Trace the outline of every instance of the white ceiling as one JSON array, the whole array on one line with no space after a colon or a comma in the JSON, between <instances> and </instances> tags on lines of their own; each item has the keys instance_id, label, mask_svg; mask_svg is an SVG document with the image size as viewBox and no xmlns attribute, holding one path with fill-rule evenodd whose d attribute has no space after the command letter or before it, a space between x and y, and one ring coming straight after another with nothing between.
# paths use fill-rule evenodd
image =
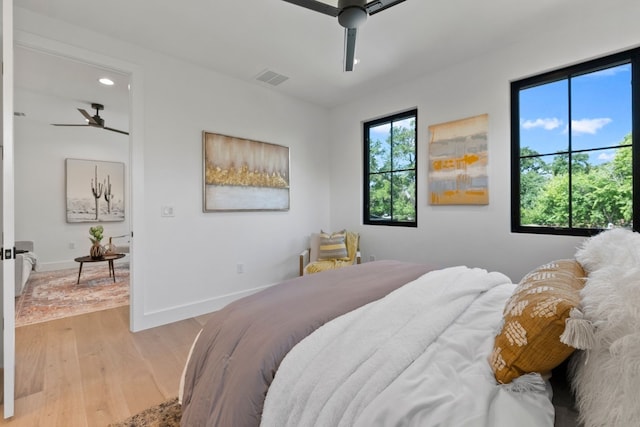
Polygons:
<instances>
[{"instance_id":1,"label":"white ceiling","mask_svg":"<svg viewBox=\"0 0 640 427\"><path fill-rule=\"evenodd\" d=\"M27 115L17 119L33 120L44 123L86 124L85 119L77 109L82 108L92 116L97 112L91 108L91 103L101 103L105 109L98 114L105 120L105 126L128 131L128 76L57 56L35 51L18 46L14 49L15 73L15 111ZM113 87L101 85L97 80L102 77L109 77L114 83Z\"/></svg>"},{"instance_id":2,"label":"white ceiling","mask_svg":"<svg viewBox=\"0 0 640 427\"><path fill-rule=\"evenodd\" d=\"M524 38L535 37L537 32L561 26L583 8L600 0L547 0L525 1L503 0L408 0L373 16L359 30L355 56L361 61L350 74L343 72L343 29L335 19L280 0L193 0L171 1L145 0L112 0L101 2L94 0L15 0L15 6L182 59L239 79L260 84L254 78L266 69L288 76L288 80L273 89L293 97L330 108L384 87L389 87L462 61ZM16 71L17 85L39 91L52 91L84 106L70 106L71 116L59 120L83 119L75 108L89 109L90 102L100 101L106 105L102 114L110 127L109 111L116 113L117 100L111 111L108 92L94 84L94 74L99 71L83 72L81 64L60 64L54 58L17 51L16 67L29 66L29 72Z\"/></svg>"}]
</instances>

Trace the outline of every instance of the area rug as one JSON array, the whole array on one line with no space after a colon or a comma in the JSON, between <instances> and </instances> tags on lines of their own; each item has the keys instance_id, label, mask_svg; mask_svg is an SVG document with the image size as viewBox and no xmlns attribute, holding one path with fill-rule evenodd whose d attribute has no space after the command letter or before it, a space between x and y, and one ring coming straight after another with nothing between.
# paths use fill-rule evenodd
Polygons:
<instances>
[{"instance_id":1,"label":"area rug","mask_svg":"<svg viewBox=\"0 0 640 427\"><path fill-rule=\"evenodd\" d=\"M111 424L109 427L179 427L181 418L181 408L177 398L173 398L156 406L147 409L140 413L135 415L120 423Z\"/></svg>"},{"instance_id":2,"label":"area rug","mask_svg":"<svg viewBox=\"0 0 640 427\"><path fill-rule=\"evenodd\" d=\"M78 285L78 269L70 269L32 273L26 284L22 294L16 300L16 327L107 309L129 304L129 263L114 263L116 280L114 284L113 278L109 276L108 263L104 262L95 265L85 264Z\"/></svg>"}]
</instances>

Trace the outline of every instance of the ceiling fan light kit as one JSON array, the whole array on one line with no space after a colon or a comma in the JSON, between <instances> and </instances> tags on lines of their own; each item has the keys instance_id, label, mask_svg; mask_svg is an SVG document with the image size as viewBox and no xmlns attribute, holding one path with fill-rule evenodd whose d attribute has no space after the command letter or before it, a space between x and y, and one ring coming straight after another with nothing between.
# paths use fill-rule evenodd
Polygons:
<instances>
[{"instance_id":1,"label":"ceiling fan light kit","mask_svg":"<svg viewBox=\"0 0 640 427\"><path fill-rule=\"evenodd\" d=\"M129 133L125 131L112 128L105 126L105 122L103 118L99 116L99 111L104 110L104 105L97 103L92 103L90 107L96 111L95 115L91 116L86 110L78 108L78 111L83 115L86 120L87 124L51 124L54 126L65 126L82 127L87 126L94 127L127 135L129 135Z\"/></svg>"},{"instance_id":2,"label":"ceiling fan light kit","mask_svg":"<svg viewBox=\"0 0 640 427\"><path fill-rule=\"evenodd\" d=\"M352 71L355 60L355 46L357 34L357 29L366 22L367 17L391 7L406 0L337 0L337 7L331 5L326 2L317 0L284 0L284 1L321 13L338 18L338 23L345 28L344 67L344 71Z\"/></svg>"}]
</instances>

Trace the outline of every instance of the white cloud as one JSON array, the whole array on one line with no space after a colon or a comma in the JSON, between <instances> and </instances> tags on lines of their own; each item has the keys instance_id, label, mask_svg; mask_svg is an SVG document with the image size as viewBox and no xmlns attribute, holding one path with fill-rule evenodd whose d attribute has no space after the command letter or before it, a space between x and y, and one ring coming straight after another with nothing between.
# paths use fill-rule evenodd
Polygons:
<instances>
[{"instance_id":1,"label":"white cloud","mask_svg":"<svg viewBox=\"0 0 640 427\"><path fill-rule=\"evenodd\" d=\"M615 157L615 153L611 152L602 152L602 153L598 155L597 159L603 161L603 162L607 162L611 160Z\"/></svg>"},{"instance_id":2,"label":"white cloud","mask_svg":"<svg viewBox=\"0 0 640 427\"><path fill-rule=\"evenodd\" d=\"M535 120L526 120L522 122L522 127L525 129L540 128L540 127L546 130L552 130L557 128L561 126L563 122L557 118L539 118Z\"/></svg>"},{"instance_id":3,"label":"white cloud","mask_svg":"<svg viewBox=\"0 0 640 427\"><path fill-rule=\"evenodd\" d=\"M572 120L572 133L581 133L594 134L603 127L612 121L610 118L597 118L593 119Z\"/></svg>"}]
</instances>

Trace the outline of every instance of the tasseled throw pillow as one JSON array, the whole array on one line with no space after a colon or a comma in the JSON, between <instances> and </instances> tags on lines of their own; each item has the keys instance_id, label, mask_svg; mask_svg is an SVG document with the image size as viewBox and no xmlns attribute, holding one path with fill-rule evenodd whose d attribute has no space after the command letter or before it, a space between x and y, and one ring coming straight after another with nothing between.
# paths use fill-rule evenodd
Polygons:
<instances>
[{"instance_id":1,"label":"tasseled throw pillow","mask_svg":"<svg viewBox=\"0 0 640 427\"><path fill-rule=\"evenodd\" d=\"M558 260L535 269L523 278L505 306L503 327L495 339L490 362L497 381L506 384L519 377L531 373L547 373L568 358L577 347L585 348L592 345L593 333L591 324L582 318L580 308L580 290L584 287L585 273L580 264L574 260Z\"/></svg>"}]
</instances>

